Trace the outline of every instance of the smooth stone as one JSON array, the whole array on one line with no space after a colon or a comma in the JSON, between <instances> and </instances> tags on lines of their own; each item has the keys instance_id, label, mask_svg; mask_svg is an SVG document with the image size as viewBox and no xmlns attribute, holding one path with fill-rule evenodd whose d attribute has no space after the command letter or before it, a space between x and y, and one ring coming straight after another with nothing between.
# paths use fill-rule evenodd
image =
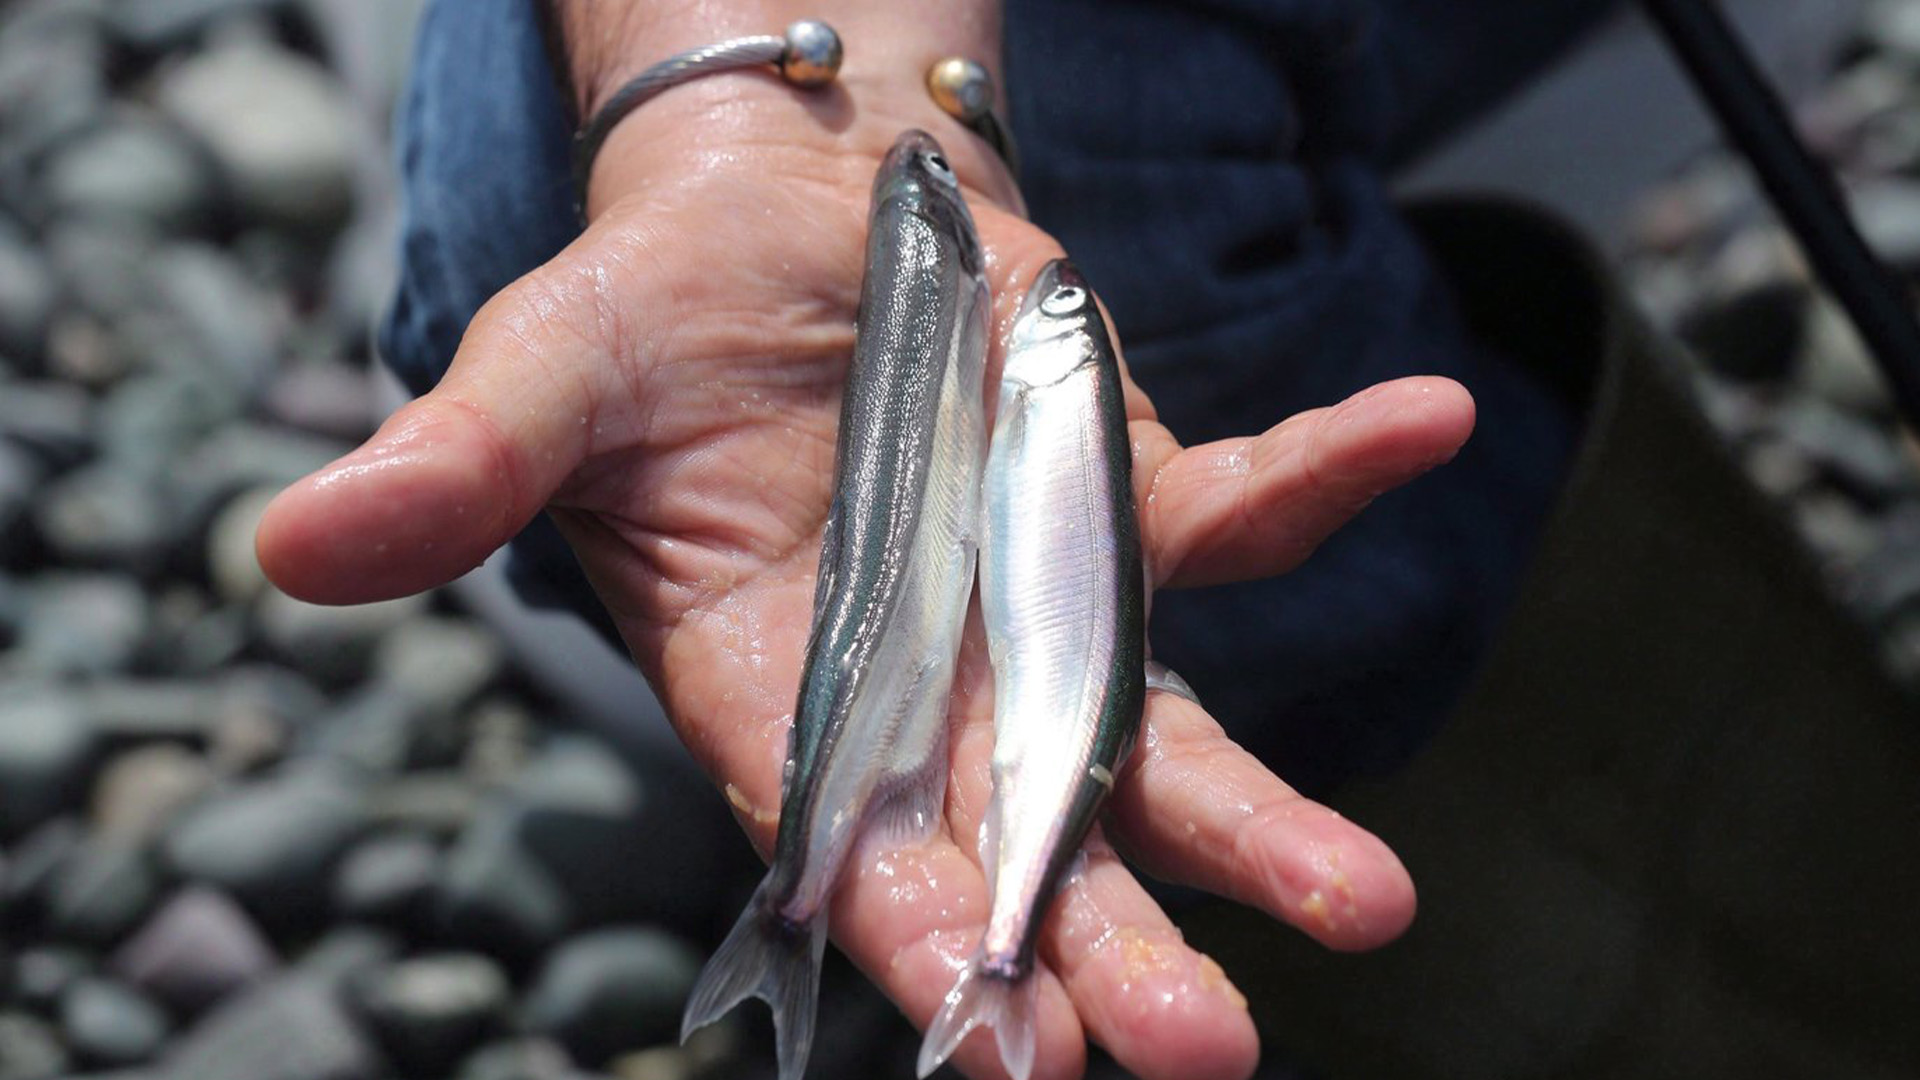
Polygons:
<instances>
[{"instance_id":1,"label":"smooth stone","mask_svg":"<svg viewBox=\"0 0 1920 1080\"><path fill-rule=\"evenodd\" d=\"M151 317L142 326L142 347L160 367L230 387L248 401L264 391L279 361L290 318L280 298L250 279L233 259L214 247L197 243L174 243L155 252L147 267Z\"/></svg>"},{"instance_id":2,"label":"smooth stone","mask_svg":"<svg viewBox=\"0 0 1920 1080\"><path fill-rule=\"evenodd\" d=\"M1894 404L1890 388L1861 340L1850 319L1836 303L1824 297L1816 301L1810 313L1802 358L1799 362L1804 387L1814 395L1846 411L1877 416L1892 415Z\"/></svg>"},{"instance_id":3,"label":"smooth stone","mask_svg":"<svg viewBox=\"0 0 1920 1080\"><path fill-rule=\"evenodd\" d=\"M263 42L235 41L197 54L161 78L157 98L171 115L206 143L232 183L242 208L256 220L318 231L337 227L351 210L357 118L343 88L325 69L308 58Z\"/></svg>"},{"instance_id":4,"label":"smooth stone","mask_svg":"<svg viewBox=\"0 0 1920 1080\"><path fill-rule=\"evenodd\" d=\"M286 487L327 465L350 450L351 446L315 436L251 422L228 423L178 459L174 473L182 500L194 516L210 518L221 504L244 490L263 486Z\"/></svg>"},{"instance_id":5,"label":"smooth stone","mask_svg":"<svg viewBox=\"0 0 1920 1080\"><path fill-rule=\"evenodd\" d=\"M1835 493L1823 491L1802 496L1793 506L1793 517L1802 537L1830 568L1856 566L1878 547L1878 531L1873 521L1859 510L1854 500Z\"/></svg>"},{"instance_id":6,"label":"smooth stone","mask_svg":"<svg viewBox=\"0 0 1920 1080\"><path fill-rule=\"evenodd\" d=\"M1747 447L1742 459L1747 475L1760 490L1778 499L1787 499L1812 489L1818 482L1818 470L1800 449L1784 439L1762 436Z\"/></svg>"},{"instance_id":7,"label":"smooth stone","mask_svg":"<svg viewBox=\"0 0 1920 1080\"><path fill-rule=\"evenodd\" d=\"M98 463L65 474L45 489L36 507L35 522L41 534L64 561L82 565L112 565L145 575L158 571L184 532L186 523L174 516L172 503L148 478L128 472L111 463Z\"/></svg>"},{"instance_id":8,"label":"smooth stone","mask_svg":"<svg viewBox=\"0 0 1920 1080\"><path fill-rule=\"evenodd\" d=\"M56 314L48 329L45 352L47 373L63 381L95 390L107 390L128 375L136 365L136 349L125 346L103 320L85 311L67 310Z\"/></svg>"},{"instance_id":9,"label":"smooth stone","mask_svg":"<svg viewBox=\"0 0 1920 1080\"><path fill-rule=\"evenodd\" d=\"M83 797L96 756L96 735L70 697L51 693L0 696L0 836L17 837L75 806Z\"/></svg>"},{"instance_id":10,"label":"smooth stone","mask_svg":"<svg viewBox=\"0 0 1920 1080\"><path fill-rule=\"evenodd\" d=\"M439 846L429 838L420 834L404 833L377 836L361 842L344 858L333 882L333 910L342 918L405 928L421 925L430 908L434 887L442 870L443 857Z\"/></svg>"},{"instance_id":11,"label":"smooth stone","mask_svg":"<svg viewBox=\"0 0 1920 1080\"><path fill-rule=\"evenodd\" d=\"M157 248L156 239L147 230L126 228L122 223L82 218L63 218L42 230L42 247L50 261L64 295L69 299L68 310L84 311L115 325L137 319L150 308L149 264Z\"/></svg>"},{"instance_id":12,"label":"smooth stone","mask_svg":"<svg viewBox=\"0 0 1920 1080\"><path fill-rule=\"evenodd\" d=\"M113 119L64 146L47 166L40 185L55 214L94 217L165 230L186 230L198 227L207 219L212 183L207 164L179 134L154 118L133 110L123 110Z\"/></svg>"},{"instance_id":13,"label":"smooth stone","mask_svg":"<svg viewBox=\"0 0 1920 1080\"><path fill-rule=\"evenodd\" d=\"M1920 270L1920 181L1885 177L1873 179L1853 186L1846 192L1855 225L1879 259L1888 265L1909 272Z\"/></svg>"},{"instance_id":14,"label":"smooth stone","mask_svg":"<svg viewBox=\"0 0 1920 1080\"><path fill-rule=\"evenodd\" d=\"M565 932L572 918L568 898L544 866L517 844L507 821L499 815L481 817L468 827L448 854L443 875L436 890L433 917L436 934L441 940L478 950L517 965L528 964Z\"/></svg>"},{"instance_id":15,"label":"smooth stone","mask_svg":"<svg viewBox=\"0 0 1920 1080\"><path fill-rule=\"evenodd\" d=\"M227 602L238 604L251 602L270 587L255 551L255 535L266 507L279 493L279 487L258 487L243 492L227 502L214 519L208 533L207 552L209 576L218 595Z\"/></svg>"},{"instance_id":16,"label":"smooth stone","mask_svg":"<svg viewBox=\"0 0 1920 1080\"><path fill-rule=\"evenodd\" d=\"M235 16L277 12L287 7L287 0L121 0L112 10L110 24L114 32L128 45L147 51L177 50L192 43L218 21Z\"/></svg>"},{"instance_id":17,"label":"smooth stone","mask_svg":"<svg viewBox=\"0 0 1920 1080\"><path fill-rule=\"evenodd\" d=\"M145 594L137 582L120 574L59 572L39 575L31 585L29 615L16 643L13 658L15 669L47 675L107 675L129 666L148 631L149 615Z\"/></svg>"},{"instance_id":18,"label":"smooth stone","mask_svg":"<svg viewBox=\"0 0 1920 1080\"><path fill-rule=\"evenodd\" d=\"M114 757L102 770L93 792L92 823L100 834L130 842L143 842L157 835L170 821L212 789L216 775L204 757L178 745L162 744L134 748Z\"/></svg>"},{"instance_id":19,"label":"smooth stone","mask_svg":"<svg viewBox=\"0 0 1920 1080\"><path fill-rule=\"evenodd\" d=\"M223 698L217 687L190 680L132 679L106 679L74 691L74 699L90 724L110 745L130 747L158 740L200 744L204 742L212 721L222 707Z\"/></svg>"},{"instance_id":20,"label":"smooth stone","mask_svg":"<svg viewBox=\"0 0 1920 1080\"><path fill-rule=\"evenodd\" d=\"M287 932L310 924L325 912L328 881L334 864L363 829L366 821L362 790L333 769L309 768L244 783L198 804L169 830L162 845L168 862L183 877L227 890L269 928Z\"/></svg>"},{"instance_id":21,"label":"smooth stone","mask_svg":"<svg viewBox=\"0 0 1920 1080\"><path fill-rule=\"evenodd\" d=\"M377 405L369 373L336 361L310 361L280 369L263 401L270 416L283 424L339 440L358 442L374 431ZM361 325L373 325L371 319Z\"/></svg>"},{"instance_id":22,"label":"smooth stone","mask_svg":"<svg viewBox=\"0 0 1920 1080\"><path fill-rule=\"evenodd\" d=\"M139 1064L153 1057L164 1043L171 1026L165 1013L153 1002L132 989L107 979L83 979L70 988L62 1001L61 1022L70 1046L82 1059L101 1066L120 1067Z\"/></svg>"},{"instance_id":23,"label":"smooth stone","mask_svg":"<svg viewBox=\"0 0 1920 1080\"><path fill-rule=\"evenodd\" d=\"M15 1013L0 1013L0 1080L56 1080L69 1074L70 1059L53 1026L35 1018Z\"/></svg>"},{"instance_id":24,"label":"smooth stone","mask_svg":"<svg viewBox=\"0 0 1920 1080\"><path fill-rule=\"evenodd\" d=\"M17 551L25 540L22 524L35 504L37 492L41 490L46 471L32 453L12 442L0 441L0 557L6 557Z\"/></svg>"},{"instance_id":25,"label":"smooth stone","mask_svg":"<svg viewBox=\"0 0 1920 1080\"><path fill-rule=\"evenodd\" d=\"M1869 505L1880 505L1896 497L1920 490L1920 471L1911 455L1887 432L1877 426L1817 400L1799 400L1783 410L1780 427L1781 434L1801 448L1832 483Z\"/></svg>"},{"instance_id":26,"label":"smooth stone","mask_svg":"<svg viewBox=\"0 0 1920 1080\"><path fill-rule=\"evenodd\" d=\"M573 1066L564 1049L549 1039L523 1037L491 1044L474 1052L461 1067L456 1080L571 1080L574 1076Z\"/></svg>"},{"instance_id":27,"label":"smooth stone","mask_svg":"<svg viewBox=\"0 0 1920 1080\"><path fill-rule=\"evenodd\" d=\"M78 463L90 454L94 443L95 407L92 398L81 388L54 381L9 381L0 395L0 428L12 442L26 449L50 468L65 468Z\"/></svg>"},{"instance_id":28,"label":"smooth stone","mask_svg":"<svg viewBox=\"0 0 1920 1080\"><path fill-rule=\"evenodd\" d=\"M349 981L346 994L393 1063L407 1075L446 1075L461 1059L502 1025L511 1000L509 982L496 964L483 956L454 953L413 958Z\"/></svg>"},{"instance_id":29,"label":"smooth stone","mask_svg":"<svg viewBox=\"0 0 1920 1080\"><path fill-rule=\"evenodd\" d=\"M625 1052L646 1048L677 1037L683 1007L701 967L701 957L682 941L657 930L618 928L598 931L570 939L552 953L526 999L525 1018L529 1031L554 1037L582 1063L596 1066Z\"/></svg>"},{"instance_id":30,"label":"smooth stone","mask_svg":"<svg viewBox=\"0 0 1920 1080\"><path fill-rule=\"evenodd\" d=\"M517 701L496 697L480 702L468 716L469 739L462 761L462 770L477 783L488 785L504 784L519 774L531 758L534 722L526 707Z\"/></svg>"},{"instance_id":31,"label":"smooth stone","mask_svg":"<svg viewBox=\"0 0 1920 1080\"><path fill-rule=\"evenodd\" d=\"M56 308L58 291L52 268L24 234L0 218L0 350L29 358L38 357L43 351L48 328Z\"/></svg>"},{"instance_id":32,"label":"smooth stone","mask_svg":"<svg viewBox=\"0 0 1920 1080\"><path fill-rule=\"evenodd\" d=\"M299 959L296 969L302 974L322 981L338 989L350 981L389 965L398 958L403 944L400 939L381 929L355 925L343 925L331 930Z\"/></svg>"},{"instance_id":33,"label":"smooth stone","mask_svg":"<svg viewBox=\"0 0 1920 1080\"><path fill-rule=\"evenodd\" d=\"M207 1080L369 1080L385 1074L371 1039L344 1009L335 984L310 974L282 976L222 1004L172 1044L162 1060L166 1076Z\"/></svg>"},{"instance_id":34,"label":"smooth stone","mask_svg":"<svg viewBox=\"0 0 1920 1080\"><path fill-rule=\"evenodd\" d=\"M49 1016L56 1012L69 988L92 972L94 966L85 953L66 945L40 945L24 949L15 960L12 1004Z\"/></svg>"},{"instance_id":35,"label":"smooth stone","mask_svg":"<svg viewBox=\"0 0 1920 1080\"><path fill-rule=\"evenodd\" d=\"M80 848L86 833L78 821L69 817L62 817L46 823L25 836L9 851L9 870L0 899L0 912L10 924L29 925L43 915L49 886L65 863Z\"/></svg>"},{"instance_id":36,"label":"smooth stone","mask_svg":"<svg viewBox=\"0 0 1920 1080\"><path fill-rule=\"evenodd\" d=\"M384 681L370 681L349 693L336 709L322 719L307 746L315 753L364 773L387 776L411 769L437 765L455 752L460 734L450 714L422 707L406 695L390 689Z\"/></svg>"},{"instance_id":37,"label":"smooth stone","mask_svg":"<svg viewBox=\"0 0 1920 1080\"><path fill-rule=\"evenodd\" d=\"M273 589L262 596L255 612L263 639L282 657L317 677L330 680L357 680L363 677L379 640L393 628L423 613L430 602L423 594L355 606L330 606L310 604Z\"/></svg>"},{"instance_id":38,"label":"smooth stone","mask_svg":"<svg viewBox=\"0 0 1920 1080\"><path fill-rule=\"evenodd\" d=\"M671 763L641 762L630 765L596 740L558 737L521 773L498 806L484 813L497 814L512 843L542 865L565 895L577 926L629 922L636 913L691 935L708 932L724 892L743 871L758 870L736 828L704 782ZM606 873L608 865L626 868L621 874Z\"/></svg>"},{"instance_id":39,"label":"smooth stone","mask_svg":"<svg viewBox=\"0 0 1920 1080\"><path fill-rule=\"evenodd\" d=\"M174 464L236 416L242 404L238 393L207 378L171 373L140 375L118 385L102 406L99 423L100 445L103 457L133 471L153 473L164 466L168 474L175 474Z\"/></svg>"},{"instance_id":40,"label":"smooth stone","mask_svg":"<svg viewBox=\"0 0 1920 1080\"><path fill-rule=\"evenodd\" d=\"M150 994L180 1015L195 1015L272 973L278 966L278 958L253 921L232 899L215 890L191 886L175 894L111 958L110 967L120 978Z\"/></svg>"},{"instance_id":41,"label":"smooth stone","mask_svg":"<svg viewBox=\"0 0 1920 1080\"><path fill-rule=\"evenodd\" d=\"M699 1066L690 1053L678 1046L659 1046L622 1055L608 1065L610 1073L619 1080L692 1080L698 1074Z\"/></svg>"},{"instance_id":42,"label":"smooth stone","mask_svg":"<svg viewBox=\"0 0 1920 1080\"><path fill-rule=\"evenodd\" d=\"M458 836L473 821L482 802L480 791L473 780L463 773L429 770L410 772L387 780L380 784L370 800L369 812L374 821L382 826L444 837Z\"/></svg>"},{"instance_id":43,"label":"smooth stone","mask_svg":"<svg viewBox=\"0 0 1920 1080\"><path fill-rule=\"evenodd\" d=\"M133 844L95 836L67 860L48 886L47 921L50 931L62 938L97 947L109 946L131 931L149 911L160 890L160 879L146 851Z\"/></svg>"},{"instance_id":44,"label":"smooth stone","mask_svg":"<svg viewBox=\"0 0 1920 1080\"><path fill-rule=\"evenodd\" d=\"M375 673L383 688L437 712L448 713L471 700L498 676L504 665L504 651L497 637L471 621L434 617L414 619L399 626L380 643L375 659Z\"/></svg>"}]
</instances>

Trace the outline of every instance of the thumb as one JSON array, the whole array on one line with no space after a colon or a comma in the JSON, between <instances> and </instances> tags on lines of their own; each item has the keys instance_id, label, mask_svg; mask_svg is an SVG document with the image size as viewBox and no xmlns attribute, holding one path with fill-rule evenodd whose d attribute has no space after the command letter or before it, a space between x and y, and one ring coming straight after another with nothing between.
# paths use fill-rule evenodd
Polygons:
<instances>
[{"instance_id":1,"label":"thumb","mask_svg":"<svg viewBox=\"0 0 1920 1080\"><path fill-rule=\"evenodd\" d=\"M257 556L268 577L285 592L311 602L345 604L392 598L444 584L478 565L525 526L587 455L592 437L591 415L602 394L589 373L604 372L612 345L599 318L605 279L593 270L573 249L498 294L475 316L444 379L433 391L399 410L360 448L283 491L267 508L256 537Z\"/></svg>"}]
</instances>

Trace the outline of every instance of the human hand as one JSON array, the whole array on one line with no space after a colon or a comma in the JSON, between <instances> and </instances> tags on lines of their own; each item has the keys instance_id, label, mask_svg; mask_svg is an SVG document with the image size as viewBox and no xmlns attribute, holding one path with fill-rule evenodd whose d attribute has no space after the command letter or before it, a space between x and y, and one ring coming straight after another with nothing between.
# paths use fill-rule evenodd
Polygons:
<instances>
[{"instance_id":1,"label":"human hand","mask_svg":"<svg viewBox=\"0 0 1920 1080\"><path fill-rule=\"evenodd\" d=\"M478 564L543 508L552 510L683 740L728 796L761 851L772 845L786 740L807 633L844 376L859 290L869 187L878 162L902 127L933 129L964 181L988 257L998 328L1009 320L1027 283L1059 246L1019 216L1016 190L986 147L913 94L860 88L854 52L841 88L803 98L756 75L700 79L652 102L617 127L594 178L590 229L556 259L502 293L477 316L441 386L395 414L362 448L283 494L262 523L258 550L270 577L294 596L336 604L385 598L439 585ZM1181 450L1137 388L1128 391L1143 537L1159 586L1207 584L1284 572L1375 495L1452 456L1472 426L1471 400L1447 380L1409 379L1374 388L1336 407L1297 416L1260 436ZM1117 783L1107 834L1144 870L1255 905L1335 948L1367 948L1395 937L1413 914L1412 884L1387 847L1352 823L1295 795L1189 702L1152 694L1142 741ZM1066 885L1044 930L1036 1077L1077 1076L1088 1036L1143 1078L1244 1076L1258 1060L1253 1026L1219 967L1187 947L1127 867L1097 840L1086 868ZM838 943L922 1026L930 1019L986 918L986 889L973 844L988 795L992 704L981 642L966 646L952 709L953 765L945 829L914 850L860 853L845 875L830 918ZM971 1076L1000 1075L991 1041L972 1037L956 1059Z\"/></svg>"}]
</instances>

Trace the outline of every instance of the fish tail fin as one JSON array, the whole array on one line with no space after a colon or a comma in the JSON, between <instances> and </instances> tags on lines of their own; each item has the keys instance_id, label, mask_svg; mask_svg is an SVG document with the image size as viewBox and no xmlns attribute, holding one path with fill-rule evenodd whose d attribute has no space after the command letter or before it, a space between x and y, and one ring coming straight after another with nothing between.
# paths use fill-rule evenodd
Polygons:
<instances>
[{"instance_id":1,"label":"fish tail fin","mask_svg":"<svg viewBox=\"0 0 1920 1080\"><path fill-rule=\"evenodd\" d=\"M974 1027L993 1027L1002 1063L1014 1080L1028 1080L1035 1057L1035 1022L1038 980L1030 976L1014 979L986 970L975 960L961 974L926 1032L917 1063L918 1077L925 1078L949 1058Z\"/></svg>"},{"instance_id":2,"label":"fish tail fin","mask_svg":"<svg viewBox=\"0 0 1920 1080\"><path fill-rule=\"evenodd\" d=\"M696 1030L720 1018L745 999L756 996L770 1006L775 1028L780 1080L799 1080L804 1073L814 1030L821 963L828 923L824 910L808 924L794 924L781 916L768 894L768 884L763 882L727 938L704 967L689 997L682 1023L682 1043Z\"/></svg>"}]
</instances>

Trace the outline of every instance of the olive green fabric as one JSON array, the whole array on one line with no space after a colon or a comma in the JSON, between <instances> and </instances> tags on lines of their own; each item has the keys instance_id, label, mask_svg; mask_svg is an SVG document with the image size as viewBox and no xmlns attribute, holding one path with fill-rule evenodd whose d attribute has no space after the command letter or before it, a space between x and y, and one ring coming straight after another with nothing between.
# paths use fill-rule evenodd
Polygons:
<instances>
[{"instance_id":1,"label":"olive green fabric","mask_svg":"<svg viewBox=\"0 0 1920 1080\"><path fill-rule=\"evenodd\" d=\"M1920 1074L1920 754L1915 707L1882 676L1870 640L1827 599L1813 566L1776 512L1749 488L1689 399L1668 344L1651 333L1587 244L1541 215L1505 203L1455 202L1413 212L1480 332L1536 368L1587 416L1583 448L1514 612L1468 699L1435 743L1402 775L1339 793L1335 805L1384 837L1403 856L1421 890L1420 915L1404 940L1372 955L1333 955L1256 913L1217 903L1185 919L1190 940L1220 958L1249 995L1264 1035L1331 1078L1890 1077ZM1342 897L1328 896L1328 917L1344 917Z\"/></svg>"}]
</instances>

